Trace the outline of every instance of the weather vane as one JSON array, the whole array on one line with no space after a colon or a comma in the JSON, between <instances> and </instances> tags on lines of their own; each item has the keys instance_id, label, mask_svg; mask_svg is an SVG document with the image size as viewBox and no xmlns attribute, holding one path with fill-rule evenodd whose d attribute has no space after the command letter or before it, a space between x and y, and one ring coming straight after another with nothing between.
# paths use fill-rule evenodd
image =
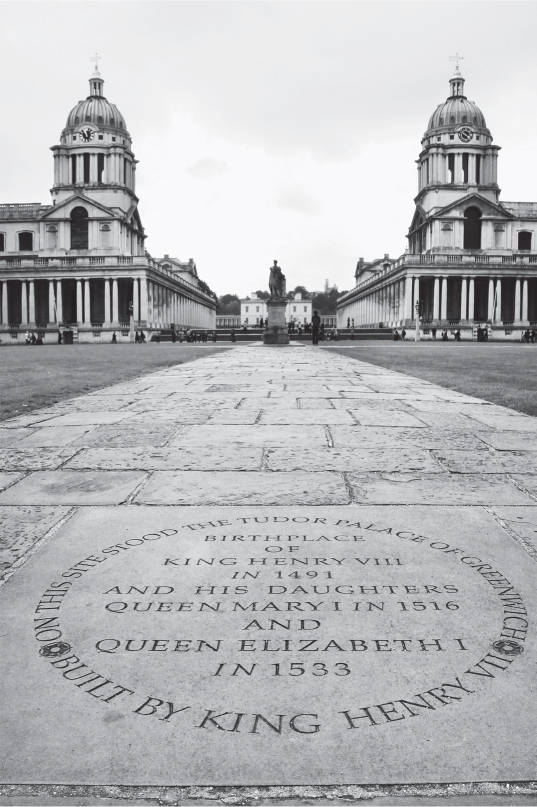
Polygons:
<instances>
[{"instance_id":1,"label":"weather vane","mask_svg":"<svg viewBox=\"0 0 537 807\"><path fill-rule=\"evenodd\" d=\"M449 59L451 61L455 61L456 63L456 70L459 70L459 61L465 58L463 57L465 56L459 56L458 51L455 56L450 56Z\"/></svg>"},{"instance_id":2,"label":"weather vane","mask_svg":"<svg viewBox=\"0 0 537 807\"><path fill-rule=\"evenodd\" d=\"M91 61L95 62L95 73L98 74L99 74L98 65L98 61L103 58L99 56L98 55L96 51L95 56L91 57L90 60Z\"/></svg>"}]
</instances>

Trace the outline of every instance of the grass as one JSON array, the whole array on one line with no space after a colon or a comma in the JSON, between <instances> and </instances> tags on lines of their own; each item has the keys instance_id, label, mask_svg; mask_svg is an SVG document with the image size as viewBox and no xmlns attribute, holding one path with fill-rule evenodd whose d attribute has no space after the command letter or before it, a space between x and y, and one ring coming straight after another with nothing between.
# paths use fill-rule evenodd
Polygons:
<instances>
[{"instance_id":1,"label":"grass","mask_svg":"<svg viewBox=\"0 0 537 807\"><path fill-rule=\"evenodd\" d=\"M328 347L327 349L355 359L388 369L408 374L453 390L513 409L529 415L537 416L537 344L503 343L445 343L441 341L413 342L378 342L370 341L360 343L354 347Z\"/></svg>"},{"instance_id":2,"label":"grass","mask_svg":"<svg viewBox=\"0 0 537 807\"><path fill-rule=\"evenodd\" d=\"M192 344L151 343L144 345L128 344L106 345L59 345L0 347L1 384L0 389L0 421L73 397L156 371L160 368L187 362L231 348L217 348Z\"/></svg>"}]
</instances>

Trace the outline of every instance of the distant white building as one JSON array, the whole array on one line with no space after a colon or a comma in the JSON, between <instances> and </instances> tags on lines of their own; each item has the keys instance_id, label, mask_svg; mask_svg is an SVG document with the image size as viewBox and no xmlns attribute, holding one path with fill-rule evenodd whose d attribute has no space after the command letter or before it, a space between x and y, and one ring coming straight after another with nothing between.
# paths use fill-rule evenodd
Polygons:
<instances>
[{"instance_id":1,"label":"distant white building","mask_svg":"<svg viewBox=\"0 0 537 807\"><path fill-rule=\"evenodd\" d=\"M241 312L240 319L241 325L252 327L259 325L261 319L265 322L267 315L267 306L265 301L257 297L256 292L252 292L251 296L241 300ZM311 300L303 299L301 291L294 294L294 299L287 302L286 311L286 323L294 322L297 325L304 325L311 322L312 314L312 305Z\"/></svg>"}]
</instances>

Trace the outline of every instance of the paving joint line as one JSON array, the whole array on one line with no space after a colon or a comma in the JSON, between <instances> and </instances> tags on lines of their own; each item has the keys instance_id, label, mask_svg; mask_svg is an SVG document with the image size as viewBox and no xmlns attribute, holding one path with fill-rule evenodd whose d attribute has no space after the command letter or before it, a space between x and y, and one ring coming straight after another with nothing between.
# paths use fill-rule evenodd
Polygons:
<instances>
[{"instance_id":1,"label":"paving joint line","mask_svg":"<svg viewBox=\"0 0 537 807\"><path fill-rule=\"evenodd\" d=\"M484 506L483 508L508 534L517 544L526 551L535 562L537 562L537 549L528 541L522 536L515 532L502 517L497 514L490 506Z\"/></svg>"},{"instance_id":2,"label":"paving joint line","mask_svg":"<svg viewBox=\"0 0 537 807\"><path fill-rule=\"evenodd\" d=\"M78 506L70 506L70 509L40 538L31 545L26 552L17 559L4 573L0 580L0 588L8 581L13 574L17 571L55 535L63 525L67 523L78 510Z\"/></svg>"},{"instance_id":3,"label":"paving joint line","mask_svg":"<svg viewBox=\"0 0 537 807\"><path fill-rule=\"evenodd\" d=\"M140 481L124 500L118 503L119 506L127 506L133 503L133 501L136 495L141 492L142 489L148 481L152 476L155 471L146 471L147 474L145 478Z\"/></svg>"},{"instance_id":4,"label":"paving joint line","mask_svg":"<svg viewBox=\"0 0 537 807\"><path fill-rule=\"evenodd\" d=\"M328 445L329 449L334 447L334 443L333 436L331 432L328 424L324 424L324 429L326 438Z\"/></svg>"}]
</instances>

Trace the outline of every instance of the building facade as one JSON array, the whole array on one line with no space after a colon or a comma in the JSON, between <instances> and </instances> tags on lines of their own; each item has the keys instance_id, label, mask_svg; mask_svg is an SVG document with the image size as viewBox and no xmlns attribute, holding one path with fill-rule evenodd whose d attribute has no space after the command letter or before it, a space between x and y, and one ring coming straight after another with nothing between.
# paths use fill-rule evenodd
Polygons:
<instances>
[{"instance_id":1,"label":"building facade","mask_svg":"<svg viewBox=\"0 0 537 807\"><path fill-rule=\"evenodd\" d=\"M261 319L265 322L268 315L268 309L265 301L257 297L256 292L252 292L251 296L247 298L241 299L241 308L240 323L249 327L254 327L259 324ZM286 309L286 323L293 322L296 326L300 325L302 326L311 322L312 312L312 305L311 300L303 299L301 292L296 292L293 299L287 302Z\"/></svg>"},{"instance_id":2,"label":"building facade","mask_svg":"<svg viewBox=\"0 0 537 807\"><path fill-rule=\"evenodd\" d=\"M415 198L415 211L408 233L408 247L404 255L395 260L387 256L368 263L360 259L355 272L356 286L338 300L338 325L344 328L349 317L358 326L414 327L418 315L423 332L427 334L431 328L460 330L462 338L473 338L479 326L486 328L492 338L519 339L524 330L537 326L537 203L501 202L497 176L498 146L494 144L482 111L464 95L464 80L457 66L450 83L450 96L434 111L422 140L418 162L418 194Z\"/></svg>"},{"instance_id":3,"label":"building facade","mask_svg":"<svg viewBox=\"0 0 537 807\"><path fill-rule=\"evenodd\" d=\"M96 66L90 81L90 95L72 109L57 144L52 147L54 162L54 182L51 190L52 204L0 204L0 336L5 344L20 342L27 331L39 333L45 342L57 341L59 331L70 327L80 342L111 341L114 331L118 340L128 339L131 311L134 328L144 330L148 335L171 325L210 328L215 324L216 300L199 288L196 271L178 271L164 259L154 260L145 250L146 235L139 215L135 184L137 161L132 150L132 140L120 111L104 97L102 79Z\"/></svg>"}]
</instances>

